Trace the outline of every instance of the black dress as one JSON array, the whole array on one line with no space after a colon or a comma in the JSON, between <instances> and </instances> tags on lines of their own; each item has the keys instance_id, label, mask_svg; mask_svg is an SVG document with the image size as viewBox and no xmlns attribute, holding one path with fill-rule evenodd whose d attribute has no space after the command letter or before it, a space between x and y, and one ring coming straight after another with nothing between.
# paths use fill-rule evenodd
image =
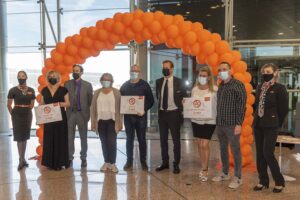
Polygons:
<instances>
[{"instance_id":1,"label":"black dress","mask_svg":"<svg viewBox=\"0 0 300 200\"><path fill-rule=\"evenodd\" d=\"M58 169L62 167L69 167L68 146L68 130L66 113L65 108L61 107L62 118L63 120L61 121L44 124L44 135L43 146L42 165L43 165L52 169ZM64 102L64 96L68 93L67 89L63 87L59 87L55 93L52 97L50 90L46 86L41 93L43 97L45 104L48 104L60 102Z\"/></svg>"},{"instance_id":2,"label":"black dress","mask_svg":"<svg viewBox=\"0 0 300 200\"><path fill-rule=\"evenodd\" d=\"M32 121L32 109L28 107L19 107L15 106L12 110L11 115L13 130L14 141L21 142L28 140L30 137L30 133ZM27 91L21 91L17 86L10 89L8 95L8 99L13 99L15 105L30 105L31 101L35 99L35 93L33 89L29 87L28 87Z\"/></svg>"}]
</instances>

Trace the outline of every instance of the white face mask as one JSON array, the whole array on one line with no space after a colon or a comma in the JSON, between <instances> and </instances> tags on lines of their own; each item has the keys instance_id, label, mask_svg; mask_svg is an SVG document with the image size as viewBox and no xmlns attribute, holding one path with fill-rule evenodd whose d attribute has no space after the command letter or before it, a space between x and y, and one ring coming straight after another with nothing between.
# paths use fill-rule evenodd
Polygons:
<instances>
[{"instance_id":1,"label":"white face mask","mask_svg":"<svg viewBox=\"0 0 300 200\"><path fill-rule=\"evenodd\" d=\"M229 76L228 71L221 71L223 72L219 72L220 79L221 78L224 82L224 80L228 79Z\"/></svg>"},{"instance_id":2,"label":"white face mask","mask_svg":"<svg viewBox=\"0 0 300 200\"><path fill-rule=\"evenodd\" d=\"M139 76L139 72L130 72L130 80L136 80Z\"/></svg>"},{"instance_id":3,"label":"white face mask","mask_svg":"<svg viewBox=\"0 0 300 200\"><path fill-rule=\"evenodd\" d=\"M103 88L107 88L111 87L111 81L101 81L102 86Z\"/></svg>"},{"instance_id":4,"label":"white face mask","mask_svg":"<svg viewBox=\"0 0 300 200\"><path fill-rule=\"evenodd\" d=\"M198 81L200 84L201 85L206 85L207 83L208 82L206 77L198 77Z\"/></svg>"}]
</instances>

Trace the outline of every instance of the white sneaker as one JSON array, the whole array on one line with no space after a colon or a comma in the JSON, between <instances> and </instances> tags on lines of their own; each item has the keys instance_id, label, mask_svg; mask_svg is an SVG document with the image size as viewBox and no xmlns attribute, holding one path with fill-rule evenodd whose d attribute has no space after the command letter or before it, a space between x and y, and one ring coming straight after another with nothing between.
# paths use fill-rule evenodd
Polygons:
<instances>
[{"instance_id":1,"label":"white sneaker","mask_svg":"<svg viewBox=\"0 0 300 200\"><path fill-rule=\"evenodd\" d=\"M208 175L207 170L205 171L201 170L199 173L199 177L202 182L204 182L208 181Z\"/></svg>"},{"instance_id":2,"label":"white sneaker","mask_svg":"<svg viewBox=\"0 0 300 200\"><path fill-rule=\"evenodd\" d=\"M230 176L225 174L223 172L219 174L219 175L212 178L212 181L217 182L230 180Z\"/></svg>"},{"instance_id":3,"label":"white sneaker","mask_svg":"<svg viewBox=\"0 0 300 200\"><path fill-rule=\"evenodd\" d=\"M118 173L118 169L115 164L110 164L110 166L109 167L112 172L117 173Z\"/></svg>"},{"instance_id":4,"label":"white sneaker","mask_svg":"<svg viewBox=\"0 0 300 200\"><path fill-rule=\"evenodd\" d=\"M100 169L101 172L106 172L109 168L109 163L104 163Z\"/></svg>"},{"instance_id":5,"label":"white sneaker","mask_svg":"<svg viewBox=\"0 0 300 200\"><path fill-rule=\"evenodd\" d=\"M232 189L237 189L241 184L242 186L242 179L238 178L239 177L234 177L233 179L228 186L228 187Z\"/></svg>"}]
</instances>

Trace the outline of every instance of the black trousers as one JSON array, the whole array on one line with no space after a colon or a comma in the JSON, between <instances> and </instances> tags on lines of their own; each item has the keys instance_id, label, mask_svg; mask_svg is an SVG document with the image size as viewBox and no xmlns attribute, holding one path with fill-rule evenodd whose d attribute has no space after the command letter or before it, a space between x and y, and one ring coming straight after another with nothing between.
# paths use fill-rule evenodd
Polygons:
<instances>
[{"instance_id":1,"label":"black trousers","mask_svg":"<svg viewBox=\"0 0 300 200\"><path fill-rule=\"evenodd\" d=\"M269 166L272 176L275 182L275 185L280 186L284 185L284 179L280 171L280 169L277 161L274 155L274 152L277 138L278 134L278 129L276 128L267 128L255 127L255 133L256 153L257 165L257 169L259 176L259 180L260 184L265 185L269 185L269 178L267 168Z\"/></svg>"},{"instance_id":2,"label":"black trousers","mask_svg":"<svg viewBox=\"0 0 300 200\"><path fill-rule=\"evenodd\" d=\"M117 134L115 131L115 121L111 120L99 120L98 123L98 129L99 135L101 142L104 159L105 163L115 164L116 160L117 142Z\"/></svg>"},{"instance_id":3,"label":"black trousers","mask_svg":"<svg viewBox=\"0 0 300 200\"><path fill-rule=\"evenodd\" d=\"M173 145L174 159L174 163L178 164L180 163L181 155L180 133L180 128L182 120L181 113L178 109L173 111L159 111L158 121L159 127L160 137L161 153L162 159L164 163L169 163L168 146L168 140L169 130L170 130L174 146Z\"/></svg>"}]
</instances>

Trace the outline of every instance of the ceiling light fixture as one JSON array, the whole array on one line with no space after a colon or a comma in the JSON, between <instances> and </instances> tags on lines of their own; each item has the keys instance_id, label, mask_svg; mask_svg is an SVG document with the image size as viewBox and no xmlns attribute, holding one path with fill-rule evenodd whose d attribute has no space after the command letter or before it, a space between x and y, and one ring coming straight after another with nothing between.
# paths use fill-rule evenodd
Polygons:
<instances>
[{"instance_id":1,"label":"ceiling light fixture","mask_svg":"<svg viewBox=\"0 0 300 200\"><path fill-rule=\"evenodd\" d=\"M284 33L283 32L279 32L278 35L284 35Z\"/></svg>"},{"instance_id":2,"label":"ceiling light fixture","mask_svg":"<svg viewBox=\"0 0 300 200\"><path fill-rule=\"evenodd\" d=\"M205 15L208 17L209 17L212 15L210 14Z\"/></svg>"},{"instance_id":3,"label":"ceiling light fixture","mask_svg":"<svg viewBox=\"0 0 300 200\"><path fill-rule=\"evenodd\" d=\"M190 14L190 12L188 11L186 11L186 14Z\"/></svg>"}]
</instances>

